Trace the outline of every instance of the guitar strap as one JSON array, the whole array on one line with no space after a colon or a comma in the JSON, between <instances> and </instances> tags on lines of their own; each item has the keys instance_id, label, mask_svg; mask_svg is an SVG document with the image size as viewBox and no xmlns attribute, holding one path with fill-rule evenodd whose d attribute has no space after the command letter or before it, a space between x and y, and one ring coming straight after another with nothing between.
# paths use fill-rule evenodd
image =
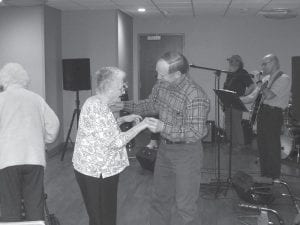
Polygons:
<instances>
[{"instance_id":1,"label":"guitar strap","mask_svg":"<svg viewBox=\"0 0 300 225\"><path fill-rule=\"evenodd\" d=\"M269 79L268 88L269 89L270 89L274 83L283 73L282 71L278 71L277 74L273 75L275 76L273 80L272 81L271 83ZM270 78L271 80L271 77Z\"/></svg>"},{"instance_id":2,"label":"guitar strap","mask_svg":"<svg viewBox=\"0 0 300 225\"><path fill-rule=\"evenodd\" d=\"M259 114L261 103L262 105L264 100L261 94L261 90L260 89L258 96L256 96L256 98L252 107L253 109L251 114L250 115L250 123L253 127L254 122L255 123L258 112ZM283 73L282 71L278 71L274 76L275 76L273 80L270 83L270 78L269 81L265 81L264 83L268 82L267 85L268 88L270 89L274 83Z\"/></svg>"}]
</instances>

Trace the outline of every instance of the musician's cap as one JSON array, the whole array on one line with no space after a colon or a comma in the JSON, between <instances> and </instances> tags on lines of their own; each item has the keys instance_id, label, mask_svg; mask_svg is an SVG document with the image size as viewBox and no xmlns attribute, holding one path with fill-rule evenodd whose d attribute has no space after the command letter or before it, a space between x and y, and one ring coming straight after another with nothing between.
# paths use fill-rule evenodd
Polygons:
<instances>
[{"instance_id":1,"label":"musician's cap","mask_svg":"<svg viewBox=\"0 0 300 225\"><path fill-rule=\"evenodd\" d=\"M242 63L243 63L241 56L237 55L232 55L231 57L227 58L227 61L238 61Z\"/></svg>"}]
</instances>

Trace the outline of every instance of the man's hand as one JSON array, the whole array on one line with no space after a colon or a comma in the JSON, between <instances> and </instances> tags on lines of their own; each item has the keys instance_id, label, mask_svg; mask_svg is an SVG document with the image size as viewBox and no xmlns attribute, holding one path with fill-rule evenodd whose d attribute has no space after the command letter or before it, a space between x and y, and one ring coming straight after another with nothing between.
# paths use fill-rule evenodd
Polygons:
<instances>
[{"instance_id":1,"label":"man's hand","mask_svg":"<svg viewBox=\"0 0 300 225\"><path fill-rule=\"evenodd\" d=\"M161 132L164 128L164 123L161 121L157 119L150 117L146 118L145 117L145 121L148 125L149 130L154 133L156 133Z\"/></svg>"},{"instance_id":2,"label":"man's hand","mask_svg":"<svg viewBox=\"0 0 300 225\"><path fill-rule=\"evenodd\" d=\"M122 110L124 106L124 102L120 101L121 102L116 102L112 104L109 105L109 107L112 112L116 112Z\"/></svg>"}]
</instances>

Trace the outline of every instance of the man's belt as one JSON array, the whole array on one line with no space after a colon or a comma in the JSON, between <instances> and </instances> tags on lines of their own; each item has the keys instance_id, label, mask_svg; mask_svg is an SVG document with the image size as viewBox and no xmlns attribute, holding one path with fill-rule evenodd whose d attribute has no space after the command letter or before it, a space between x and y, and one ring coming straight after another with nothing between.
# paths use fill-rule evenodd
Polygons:
<instances>
[{"instance_id":1,"label":"man's belt","mask_svg":"<svg viewBox=\"0 0 300 225\"><path fill-rule=\"evenodd\" d=\"M161 139L162 143L167 144L186 144L189 142L183 141L171 141L165 138L163 138Z\"/></svg>"},{"instance_id":2,"label":"man's belt","mask_svg":"<svg viewBox=\"0 0 300 225\"><path fill-rule=\"evenodd\" d=\"M262 107L268 109L281 110L282 110L280 107L272 106L266 104L262 104Z\"/></svg>"}]
</instances>

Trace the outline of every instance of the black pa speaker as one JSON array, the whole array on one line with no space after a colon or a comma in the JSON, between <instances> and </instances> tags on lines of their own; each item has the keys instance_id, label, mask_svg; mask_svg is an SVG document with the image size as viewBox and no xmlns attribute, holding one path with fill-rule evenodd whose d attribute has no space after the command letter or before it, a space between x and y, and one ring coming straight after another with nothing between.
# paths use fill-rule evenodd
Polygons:
<instances>
[{"instance_id":1,"label":"black pa speaker","mask_svg":"<svg viewBox=\"0 0 300 225\"><path fill-rule=\"evenodd\" d=\"M239 171L233 176L232 181L232 183L235 190L238 196L243 200L249 203L254 204L268 204L272 203L275 199L275 194L274 196L273 190L270 184L258 183L254 182L253 177L241 171Z\"/></svg>"},{"instance_id":2,"label":"black pa speaker","mask_svg":"<svg viewBox=\"0 0 300 225\"><path fill-rule=\"evenodd\" d=\"M90 73L90 59L86 58L77 58L75 59L63 59L63 89L66 90L74 91L85 90L90 90L91 88Z\"/></svg>"}]
</instances>

